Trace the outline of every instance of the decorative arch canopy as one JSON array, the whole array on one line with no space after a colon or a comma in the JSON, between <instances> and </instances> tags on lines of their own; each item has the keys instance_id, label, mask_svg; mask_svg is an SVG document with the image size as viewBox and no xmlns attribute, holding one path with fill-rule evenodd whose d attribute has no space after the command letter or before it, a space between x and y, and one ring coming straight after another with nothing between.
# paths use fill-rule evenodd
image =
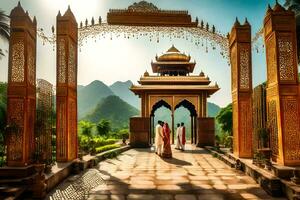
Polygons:
<instances>
[{"instance_id":1,"label":"decorative arch canopy","mask_svg":"<svg viewBox=\"0 0 300 200\"><path fill-rule=\"evenodd\" d=\"M188 100L184 99L184 100L180 102L180 103L175 106L174 110L175 110L182 106L183 107L189 110L192 117L193 116L197 116L197 112L195 106L196 105L194 105L190 102Z\"/></svg>"},{"instance_id":2,"label":"decorative arch canopy","mask_svg":"<svg viewBox=\"0 0 300 200\"><path fill-rule=\"evenodd\" d=\"M171 106L165 101L163 100L161 100L159 101L152 106L151 115L152 116L154 116L155 111L161 107L163 107L163 106L170 110L172 110Z\"/></svg>"}]
</instances>

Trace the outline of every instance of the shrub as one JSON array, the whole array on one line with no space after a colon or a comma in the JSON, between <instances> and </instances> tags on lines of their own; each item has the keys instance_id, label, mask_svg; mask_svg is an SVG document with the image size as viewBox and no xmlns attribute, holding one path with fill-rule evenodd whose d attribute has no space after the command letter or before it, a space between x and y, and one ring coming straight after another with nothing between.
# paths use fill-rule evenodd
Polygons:
<instances>
[{"instance_id":1,"label":"shrub","mask_svg":"<svg viewBox=\"0 0 300 200\"><path fill-rule=\"evenodd\" d=\"M113 149L118 148L122 145L119 144L109 144L111 145L107 145L99 147L96 148L96 153L99 153Z\"/></svg>"},{"instance_id":2,"label":"shrub","mask_svg":"<svg viewBox=\"0 0 300 200\"><path fill-rule=\"evenodd\" d=\"M83 135L80 134L78 137L80 150L84 151L85 152L96 153L96 148L108 145L116 144L115 143L119 140L115 139L106 139L102 137L98 136L90 137Z\"/></svg>"},{"instance_id":3,"label":"shrub","mask_svg":"<svg viewBox=\"0 0 300 200\"><path fill-rule=\"evenodd\" d=\"M122 129L120 130L119 130L115 132L111 132L110 135L112 138L121 139L128 139L129 137L129 130L127 129Z\"/></svg>"}]
</instances>

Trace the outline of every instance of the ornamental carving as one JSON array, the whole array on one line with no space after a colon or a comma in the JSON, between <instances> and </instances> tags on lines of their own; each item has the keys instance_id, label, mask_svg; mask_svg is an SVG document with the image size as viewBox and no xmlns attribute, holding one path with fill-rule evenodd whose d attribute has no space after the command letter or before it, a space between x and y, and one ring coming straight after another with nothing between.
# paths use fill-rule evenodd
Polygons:
<instances>
[{"instance_id":1,"label":"ornamental carving","mask_svg":"<svg viewBox=\"0 0 300 200\"><path fill-rule=\"evenodd\" d=\"M68 83L72 85L75 85L76 83L76 55L74 46L70 41L69 46L69 50L68 67Z\"/></svg>"},{"instance_id":2,"label":"ornamental carving","mask_svg":"<svg viewBox=\"0 0 300 200\"><path fill-rule=\"evenodd\" d=\"M46 158L50 160L52 159L52 146L51 142L52 134L52 108L53 88L52 84L47 81L42 79L38 79L37 84L37 101L36 120L36 124L39 126L36 126L35 135L37 144L37 149L38 151L42 151L46 154Z\"/></svg>"},{"instance_id":3,"label":"ornamental carving","mask_svg":"<svg viewBox=\"0 0 300 200\"><path fill-rule=\"evenodd\" d=\"M59 40L58 53L58 63L59 61L58 70L58 82L61 83L65 83L66 81L66 47L64 38Z\"/></svg>"},{"instance_id":4,"label":"ornamental carving","mask_svg":"<svg viewBox=\"0 0 300 200\"><path fill-rule=\"evenodd\" d=\"M29 48L28 51L27 56L28 54L28 81L30 85L35 85L35 67L34 56L31 48Z\"/></svg>"},{"instance_id":5,"label":"ornamental carving","mask_svg":"<svg viewBox=\"0 0 300 200\"><path fill-rule=\"evenodd\" d=\"M135 3L132 5L128 7L128 10L136 12L154 12L159 10L154 4L146 2L147 1L140 1L142 2Z\"/></svg>"},{"instance_id":6,"label":"ornamental carving","mask_svg":"<svg viewBox=\"0 0 300 200\"><path fill-rule=\"evenodd\" d=\"M71 101L69 104L69 133L70 133L69 137L70 141L69 148L70 158L74 159L75 158L77 157L76 153L77 143L76 124L77 126L76 111L76 105L74 101Z\"/></svg>"},{"instance_id":7,"label":"ornamental carving","mask_svg":"<svg viewBox=\"0 0 300 200\"><path fill-rule=\"evenodd\" d=\"M8 156L10 161L21 161L23 157L23 152L22 148L23 144L23 138L22 138L24 118L23 116L24 112L24 104L23 100L14 100L10 99L9 102L8 106L8 110L10 114L8 120L11 127L9 131L8 144Z\"/></svg>"},{"instance_id":8,"label":"ornamental carving","mask_svg":"<svg viewBox=\"0 0 300 200\"><path fill-rule=\"evenodd\" d=\"M279 152L278 137L278 132L277 115L276 102L277 101L273 100L269 102L268 103L268 126L270 133L270 145L272 152L272 157L275 162Z\"/></svg>"},{"instance_id":9,"label":"ornamental carving","mask_svg":"<svg viewBox=\"0 0 300 200\"><path fill-rule=\"evenodd\" d=\"M249 85L250 79L249 74L250 74L249 70L250 60L250 54L249 50L246 45L244 45L240 44L240 67L239 65L240 71L240 78L239 76L240 89L249 89L250 86Z\"/></svg>"},{"instance_id":10,"label":"ornamental carving","mask_svg":"<svg viewBox=\"0 0 300 200\"><path fill-rule=\"evenodd\" d=\"M268 84L269 84L273 83L277 81L277 75L276 77L277 71L276 58L276 54L275 41L274 37L272 37L266 42L267 66L267 76Z\"/></svg>"},{"instance_id":11,"label":"ornamental carving","mask_svg":"<svg viewBox=\"0 0 300 200\"><path fill-rule=\"evenodd\" d=\"M67 148L67 135L65 134L66 130L65 131L66 125L66 117L65 108L66 110L65 104L64 102L60 102L56 105L58 105L58 111L57 116L58 120L57 140L57 147L60 147L57 149L58 153L58 157L61 158L66 158Z\"/></svg>"},{"instance_id":12,"label":"ornamental carving","mask_svg":"<svg viewBox=\"0 0 300 200\"><path fill-rule=\"evenodd\" d=\"M237 49L236 45L234 45L231 50L230 58L231 62L231 72L232 86L232 90L235 90L237 87Z\"/></svg>"},{"instance_id":13,"label":"ornamental carving","mask_svg":"<svg viewBox=\"0 0 300 200\"><path fill-rule=\"evenodd\" d=\"M279 66L280 80L287 81L291 81L295 79L294 68L293 51L293 47L292 43L291 38L286 37L282 38L284 37L278 39L278 43L279 59Z\"/></svg>"},{"instance_id":14,"label":"ornamental carving","mask_svg":"<svg viewBox=\"0 0 300 200\"><path fill-rule=\"evenodd\" d=\"M300 135L299 134L299 123L298 108L298 104L296 99L284 99L283 102L283 110L284 116L283 114L284 128L285 152L286 160L300 160L300 140L298 139Z\"/></svg>"},{"instance_id":15,"label":"ornamental carving","mask_svg":"<svg viewBox=\"0 0 300 200\"><path fill-rule=\"evenodd\" d=\"M245 101L241 101L240 104L240 112L238 113L241 113L240 118L240 126L241 126L239 130L241 134L240 133L240 137L241 147L242 147L241 152L247 154L247 153L252 147L252 138L251 131L250 127L252 126L251 117L252 119L252 109L251 111L249 102Z\"/></svg>"},{"instance_id":16,"label":"ornamental carving","mask_svg":"<svg viewBox=\"0 0 300 200\"><path fill-rule=\"evenodd\" d=\"M11 81L14 82L23 82L24 80L24 66L25 62L24 49L24 44L22 41L18 41L18 42L12 45L12 56L11 60L12 64L11 73Z\"/></svg>"}]
</instances>

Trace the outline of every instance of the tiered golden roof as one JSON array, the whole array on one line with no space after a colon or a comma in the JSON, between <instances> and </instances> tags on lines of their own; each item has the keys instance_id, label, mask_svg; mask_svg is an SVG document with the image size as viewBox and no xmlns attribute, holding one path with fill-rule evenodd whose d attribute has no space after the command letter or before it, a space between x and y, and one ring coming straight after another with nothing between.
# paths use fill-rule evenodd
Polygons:
<instances>
[{"instance_id":1,"label":"tiered golden roof","mask_svg":"<svg viewBox=\"0 0 300 200\"><path fill-rule=\"evenodd\" d=\"M194 62L190 62L191 57L190 56L180 52L173 44L172 47L168 49L168 51L160 56L156 56L156 62L151 62L153 72L156 73L168 73L179 72L183 72L183 74L192 73L194 69L196 63Z\"/></svg>"}]
</instances>

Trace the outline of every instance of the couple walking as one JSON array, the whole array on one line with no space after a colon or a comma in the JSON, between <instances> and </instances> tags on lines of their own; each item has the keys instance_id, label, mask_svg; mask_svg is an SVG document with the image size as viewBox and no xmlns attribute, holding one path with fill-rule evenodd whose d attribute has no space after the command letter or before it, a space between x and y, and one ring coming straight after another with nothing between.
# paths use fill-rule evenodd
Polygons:
<instances>
[{"instance_id":1,"label":"couple walking","mask_svg":"<svg viewBox=\"0 0 300 200\"><path fill-rule=\"evenodd\" d=\"M163 157L164 158L172 158L172 153L170 141L170 129L168 125L168 123L165 123L159 120L157 126L156 124L155 137L155 148L156 154ZM184 123L180 123L182 124L177 124L177 131L176 129L177 136L177 140L175 149L179 149L183 151L185 146L186 139L185 138L185 128Z\"/></svg>"},{"instance_id":2,"label":"couple walking","mask_svg":"<svg viewBox=\"0 0 300 200\"><path fill-rule=\"evenodd\" d=\"M172 158L172 154L170 140L170 129L168 123L165 123L159 120L157 126L156 124L155 137L155 151L158 155L163 157L164 158Z\"/></svg>"}]
</instances>

